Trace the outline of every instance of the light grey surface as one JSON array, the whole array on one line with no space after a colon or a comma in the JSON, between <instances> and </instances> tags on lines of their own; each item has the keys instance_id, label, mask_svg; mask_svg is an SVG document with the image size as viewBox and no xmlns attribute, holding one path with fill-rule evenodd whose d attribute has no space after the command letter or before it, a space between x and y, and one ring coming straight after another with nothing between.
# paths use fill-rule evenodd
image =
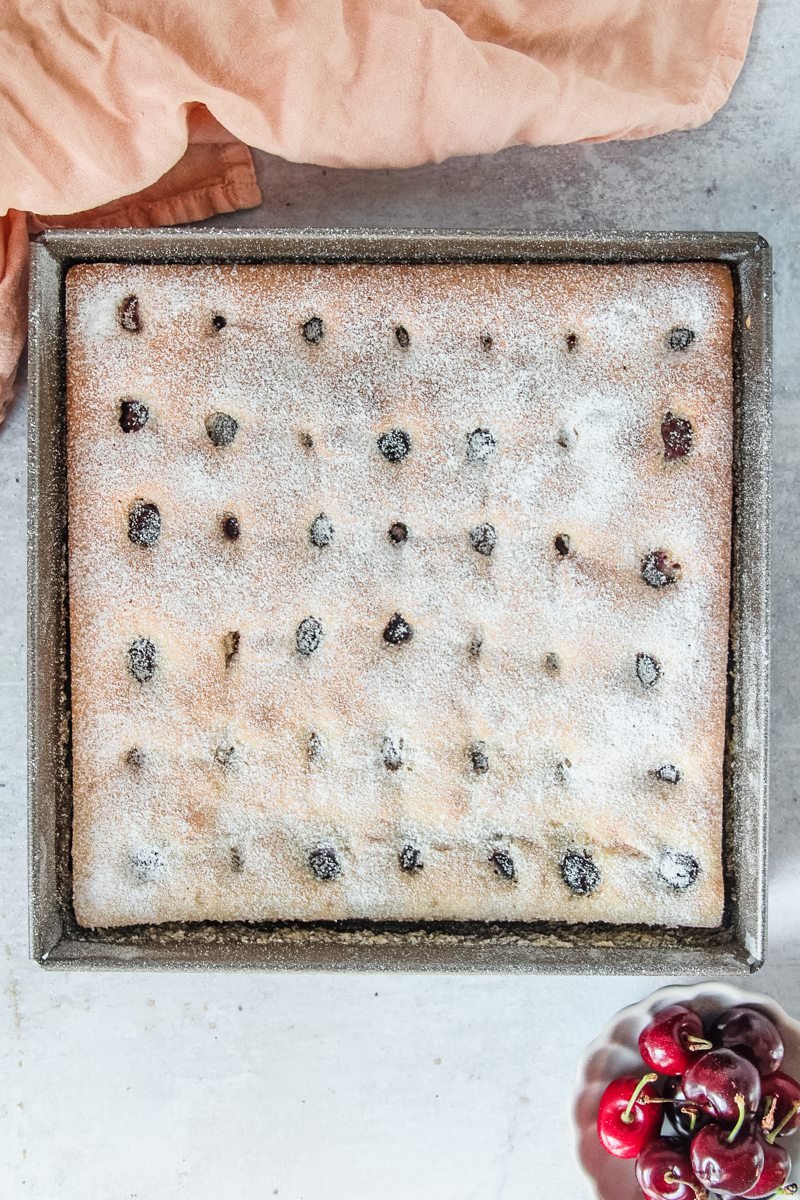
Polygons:
<instances>
[{"instance_id":1,"label":"light grey surface","mask_svg":"<svg viewBox=\"0 0 800 1200\"><path fill-rule=\"evenodd\" d=\"M47 975L26 960L24 665L24 387L17 403L0 435L0 555L3 589L0 611L0 995L0 1196L69 1200L160 1200L165 1197L307 1200L525 1200L591 1196L573 1161L568 1109L577 1054L619 1006L639 998L660 981L630 979L325 976L193 976ZM371 225L758 229L774 246L776 269L771 928L768 965L752 982L800 1016L800 946L798 921L800 684L797 619L800 427L795 396L800 369L798 129L800 125L800 63L792 45L799 21L795 0L764 0L745 70L727 108L704 129L641 143L526 150L398 173L339 172L292 166L259 155L265 206L225 223L276 225Z\"/></svg>"}]
</instances>

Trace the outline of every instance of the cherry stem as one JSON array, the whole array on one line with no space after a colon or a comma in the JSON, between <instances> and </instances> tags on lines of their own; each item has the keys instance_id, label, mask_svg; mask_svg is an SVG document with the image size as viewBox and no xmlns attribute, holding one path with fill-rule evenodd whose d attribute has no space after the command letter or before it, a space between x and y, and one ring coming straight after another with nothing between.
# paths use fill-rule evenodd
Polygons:
<instances>
[{"instance_id":1,"label":"cherry stem","mask_svg":"<svg viewBox=\"0 0 800 1200\"><path fill-rule=\"evenodd\" d=\"M692 1106L683 1106L679 1111L690 1118L689 1128L689 1132L694 1133L695 1126L697 1121L698 1111L696 1107Z\"/></svg>"},{"instance_id":2,"label":"cherry stem","mask_svg":"<svg viewBox=\"0 0 800 1200\"><path fill-rule=\"evenodd\" d=\"M763 1130L766 1134L774 1128L774 1121L777 1104L777 1095L765 1098L764 1113L761 1123L762 1132Z\"/></svg>"},{"instance_id":3,"label":"cherry stem","mask_svg":"<svg viewBox=\"0 0 800 1200\"><path fill-rule=\"evenodd\" d=\"M766 1139L770 1144L774 1144L775 1140L786 1126L795 1116L800 1110L800 1101L795 1101L789 1110L777 1126L770 1133L766 1134Z\"/></svg>"},{"instance_id":4,"label":"cherry stem","mask_svg":"<svg viewBox=\"0 0 800 1200\"><path fill-rule=\"evenodd\" d=\"M727 1139L727 1144L732 1144L741 1129L745 1119L745 1097L741 1094L737 1093L734 1098L736 1104L738 1109L738 1119L730 1134Z\"/></svg>"},{"instance_id":5,"label":"cherry stem","mask_svg":"<svg viewBox=\"0 0 800 1200\"><path fill-rule=\"evenodd\" d=\"M649 1073L642 1077L635 1088L627 1105L621 1116L622 1123L630 1125L633 1121L632 1109L639 1098L641 1092L646 1085L657 1081L658 1077L657 1073Z\"/></svg>"},{"instance_id":6,"label":"cherry stem","mask_svg":"<svg viewBox=\"0 0 800 1200\"><path fill-rule=\"evenodd\" d=\"M796 1194L799 1186L795 1183L793 1183L788 1185L778 1188L774 1194L780 1196L784 1195L787 1196L792 1196Z\"/></svg>"},{"instance_id":7,"label":"cherry stem","mask_svg":"<svg viewBox=\"0 0 800 1200\"><path fill-rule=\"evenodd\" d=\"M686 1040L690 1052L699 1052L709 1050L713 1048L713 1043L709 1040L692 1035L687 1035Z\"/></svg>"},{"instance_id":8,"label":"cherry stem","mask_svg":"<svg viewBox=\"0 0 800 1200\"><path fill-rule=\"evenodd\" d=\"M664 1182L671 1186L679 1184L692 1189L696 1200L708 1200L708 1194L706 1190L697 1184L687 1179L680 1178L673 1170L669 1170L664 1175Z\"/></svg>"}]
</instances>

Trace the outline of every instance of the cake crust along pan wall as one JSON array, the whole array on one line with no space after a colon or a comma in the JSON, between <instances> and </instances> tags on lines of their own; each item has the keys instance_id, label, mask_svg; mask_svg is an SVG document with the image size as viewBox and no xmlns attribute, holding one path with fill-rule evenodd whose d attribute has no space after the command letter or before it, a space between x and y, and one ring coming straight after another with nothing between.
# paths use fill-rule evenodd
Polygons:
<instances>
[{"instance_id":1,"label":"cake crust along pan wall","mask_svg":"<svg viewBox=\"0 0 800 1200\"><path fill-rule=\"evenodd\" d=\"M31 315L29 618L29 672L31 947L33 956L48 966L204 967L525 971L593 973L740 973L756 969L763 959L765 935L768 646L770 326L770 251L756 234L558 234L298 230L261 232L101 231L44 233L34 246ZM462 922L273 922L142 926L91 931L77 926L72 908L70 866L71 813L69 663L66 568L65 383L64 278L69 267L80 262L211 263L215 262L372 263L570 263L716 262L728 265L734 283L734 489L730 659L725 787L726 914L720 930L666 929L662 927Z\"/></svg>"}]
</instances>

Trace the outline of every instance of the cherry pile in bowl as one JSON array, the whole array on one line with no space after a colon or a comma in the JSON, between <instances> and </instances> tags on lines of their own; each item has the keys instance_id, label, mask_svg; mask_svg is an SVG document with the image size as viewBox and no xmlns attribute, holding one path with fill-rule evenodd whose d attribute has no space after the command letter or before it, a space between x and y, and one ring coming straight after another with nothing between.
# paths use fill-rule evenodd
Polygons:
<instances>
[{"instance_id":1,"label":"cherry pile in bowl","mask_svg":"<svg viewBox=\"0 0 800 1200\"><path fill-rule=\"evenodd\" d=\"M605 1149L614 1156L636 1160L636 1176L646 1200L705 1200L711 1194L730 1200L734 1197L755 1200L772 1196L794 1195L798 1187L787 1183L792 1164L784 1142L800 1125L800 1083L780 1070L784 1053L783 1039L772 1020L758 1008L742 1005L727 1010L705 1024L698 1013L686 1005L673 1005L656 1014L639 1036L639 1049L645 1069L641 1077L627 1076L612 1081L602 1095L598 1115L598 1135ZM668 1136L661 1135L666 1116Z\"/></svg>"}]
</instances>

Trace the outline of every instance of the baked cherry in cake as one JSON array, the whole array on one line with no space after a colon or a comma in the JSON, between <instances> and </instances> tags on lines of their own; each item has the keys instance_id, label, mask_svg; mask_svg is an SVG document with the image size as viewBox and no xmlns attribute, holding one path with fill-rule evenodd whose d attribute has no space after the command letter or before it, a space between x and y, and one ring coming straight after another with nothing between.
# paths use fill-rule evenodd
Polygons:
<instances>
[{"instance_id":1,"label":"baked cherry in cake","mask_svg":"<svg viewBox=\"0 0 800 1200\"><path fill-rule=\"evenodd\" d=\"M154 546L160 537L162 528L162 520L158 505L142 500L137 500L130 507L128 518L128 534L130 541L139 546L148 548Z\"/></svg>"},{"instance_id":2,"label":"baked cherry in cake","mask_svg":"<svg viewBox=\"0 0 800 1200\"><path fill-rule=\"evenodd\" d=\"M561 861L561 874L566 885L576 895L585 896L594 892L599 885L601 877L600 870L589 852L580 852L576 850L569 850L563 857Z\"/></svg>"},{"instance_id":3,"label":"baked cherry in cake","mask_svg":"<svg viewBox=\"0 0 800 1200\"><path fill-rule=\"evenodd\" d=\"M315 877L321 881L330 881L338 879L342 873L342 866L336 850L331 845L321 845L314 848L309 854L308 863Z\"/></svg>"},{"instance_id":4,"label":"baked cherry in cake","mask_svg":"<svg viewBox=\"0 0 800 1200\"><path fill-rule=\"evenodd\" d=\"M422 870L424 867L423 857L420 849L412 844L408 843L402 847L399 853L399 864L402 871L409 873L413 873Z\"/></svg>"},{"instance_id":5,"label":"baked cherry in cake","mask_svg":"<svg viewBox=\"0 0 800 1200\"><path fill-rule=\"evenodd\" d=\"M142 327L139 303L139 298L135 295L129 295L121 302L119 310L119 323L124 330L132 333L136 333L140 332Z\"/></svg>"},{"instance_id":6,"label":"baked cherry in cake","mask_svg":"<svg viewBox=\"0 0 800 1200\"><path fill-rule=\"evenodd\" d=\"M120 402L119 424L124 433L137 432L144 428L149 418L149 409L144 402L133 399L125 399Z\"/></svg>"},{"instance_id":7,"label":"baked cherry in cake","mask_svg":"<svg viewBox=\"0 0 800 1200\"><path fill-rule=\"evenodd\" d=\"M413 629L409 622L399 612L395 612L389 620L383 632L383 637L384 641L391 645L401 645L411 640L413 636Z\"/></svg>"},{"instance_id":8,"label":"baked cherry in cake","mask_svg":"<svg viewBox=\"0 0 800 1200\"><path fill-rule=\"evenodd\" d=\"M301 621L297 628L295 636L295 642L298 653L304 657L309 657L319 648L323 635L322 623L315 617L309 616Z\"/></svg>"},{"instance_id":9,"label":"baked cherry in cake","mask_svg":"<svg viewBox=\"0 0 800 1200\"><path fill-rule=\"evenodd\" d=\"M324 325L321 318L314 316L305 322L302 326L302 335L305 341L312 345L317 345L321 342L324 335Z\"/></svg>"},{"instance_id":10,"label":"baked cherry in cake","mask_svg":"<svg viewBox=\"0 0 800 1200\"><path fill-rule=\"evenodd\" d=\"M661 421L661 433L664 446L664 461L674 461L685 457L691 452L694 434L691 421L687 418L677 416L668 410Z\"/></svg>"},{"instance_id":11,"label":"baked cherry in cake","mask_svg":"<svg viewBox=\"0 0 800 1200\"><path fill-rule=\"evenodd\" d=\"M473 549L479 554L486 557L491 556L497 544L497 534L493 525L489 523L481 523L470 530L470 539Z\"/></svg>"},{"instance_id":12,"label":"baked cherry in cake","mask_svg":"<svg viewBox=\"0 0 800 1200\"><path fill-rule=\"evenodd\" d=\"M408 540L408 528L406 524L398 521L393 523L389 528L388 533L389 540L396 545L402 545Z\"/></svg>"},{"instance_id":13,"label":"baked cherry in cake","mask_svg":"<svg viewBox=\"0 0 800 1200\"><path fill-rule=\"evenodd\" d=\"M676 326L670 332L668 338L668 342L670 349L677 351L687 351L695 340L695 333L691 328Z\"/></svg>"},{"instance_id":14,"label":"baked cherry in cake","mask_svg":"<svg viewBox=\"0 0 800 1200\"><path fill-rule=\"evenodd\" d=\"M333 542L335 533L333 524L330 518L324 513L320 513L314 520L311 525L309 533L311 544L319 548L326 548Z\"/></svg>"},{"instance_id":15,"label":"baked cherry in cake","mask_svg":"<svg viewBox=\"0 0 800 1200\"><path fill-rule=\"evenodd\" d=\"M222 412L214 412L207 417L205 424L208 438L215 447L221 448L230 446L233 442L238 431L239 425L237 420L229 414Z\"/></svg>"},{"instance_id":16,"label":"baked cherry in cake","mask_svg":"<svg viewBox=\"0 0 800 1200\"><path fill-rule=\"evenodd\" d=\"M152 640L146 637L137 637L131 643L128 650L128 665L130 672L138 682L145 683L152 679L156 671L157 655L156 647Z\"/></svg>"},{"instance_id":17,"label":"baked cherry in cake","mask_svg":"<svg viewBox=\"0 0 800 1200\"><path fill-rule=\"evenodd\" d=\"M516 879L516 870L513 858L507 850L502 848L496 848L491 852L490 861L496 874L502 878L510 882Z\"/></svg>"},{"instance_id":18,"label":"baked cherry in cake","mask_svg":"<svg viewBox=\"0 0 800 1200\"><path fill-rule=\"evenodd\" d=\"M377 440L378 447L382 455L388 462L399 463L407 457L411 450L411 437L404 429L394 428L381 434Z\"/></svg>"},{"instance_id":19,"label":"baked cherry in cake","mask_svg":"<svg viewBox=\"0 0 800 1200\"><path fill-rule=\"evenodd\" d=\"M659 589L676 582L679 577L681 568L679 563L672 562L667 552L663 549L655 549L647 554L642 561L641 568L641 576L649 586Z\"/></svg>"}]
</instances>

